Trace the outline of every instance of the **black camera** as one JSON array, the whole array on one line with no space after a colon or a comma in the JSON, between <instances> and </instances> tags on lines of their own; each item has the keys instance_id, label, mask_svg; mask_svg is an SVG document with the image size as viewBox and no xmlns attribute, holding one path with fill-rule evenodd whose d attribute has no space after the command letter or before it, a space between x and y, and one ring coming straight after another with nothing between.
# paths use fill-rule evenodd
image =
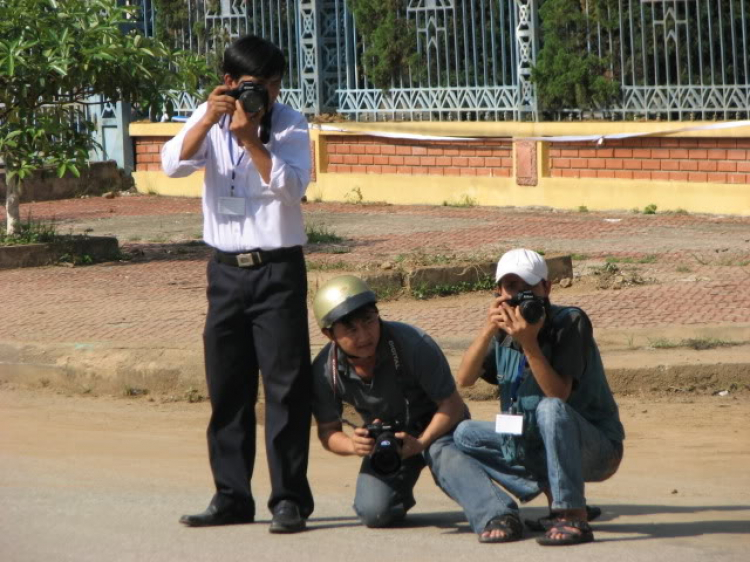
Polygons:
<instances>
[{"instance_id":1,"label":"black camera","mask_svg":"<svg viewBox=\"0 0 750 562\"><path fill-rule=\"evenodd\" d=\"M396 421L395 423L387 424L379 422L365 425L369 437L375 439L375 443L372 451L370 454L370 463L374 471L379 474L385 476L391 475L397 472L401 466L402 456L401 458L402 440L396 438L394 433L402 431L400 422Z\"/></svg>"},{"instance_id":2,"label":"black camera","mask_svg":"<svg viewBox=\"0 0 750 562\"><path fill-rule=\"evenodd\" d=\"M520 308L521 315L529 324L534 324L540 320L545 314L545 299L537 296L530 289L519 293L505 303L511 306Z\"/></svg>"},{"instance_id":3,"label":"black camera","mask_svg":"<svg viewBox=\"0 0 750 562\"><path fill-rule=\"evenodd\" d=\"M246 113L253 114L267 108L269 101L269 96L268 91L265 86L259 83L248 81L240 83L239 87L235 89L227 91L226 94L240 101Z\"/></svg>"}]
</instances>

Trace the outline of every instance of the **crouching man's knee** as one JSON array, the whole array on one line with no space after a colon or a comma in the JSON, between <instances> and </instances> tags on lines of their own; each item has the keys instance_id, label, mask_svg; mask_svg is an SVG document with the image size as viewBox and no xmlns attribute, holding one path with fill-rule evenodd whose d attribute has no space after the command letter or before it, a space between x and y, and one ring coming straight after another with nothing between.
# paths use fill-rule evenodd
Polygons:
<instances>
[{"instance_id":1,"label":"crouching man's knee","mask_svg":"<svg viewBox=\"0 0 750 562\"><path fill-rule=\"evenodd\" d=\"M406 511L402 504L392 505L386 502L355 502L354 509L362 524L369 528L382 528L387 527L403 519L406 515Z\"/></svg>"},{"instance_id":2,"label":"crouching man's knee","mask_svg":"<svg viewBox=\"0 0 750 562\"><path fill-rule=\"evenodd\" d=\"M558 425L560 421L569 417L568 406L564 401L558 398L546 397L541 399L536 409L536 418L540 428L552 428Z\"/></svg>"}]
</instances>

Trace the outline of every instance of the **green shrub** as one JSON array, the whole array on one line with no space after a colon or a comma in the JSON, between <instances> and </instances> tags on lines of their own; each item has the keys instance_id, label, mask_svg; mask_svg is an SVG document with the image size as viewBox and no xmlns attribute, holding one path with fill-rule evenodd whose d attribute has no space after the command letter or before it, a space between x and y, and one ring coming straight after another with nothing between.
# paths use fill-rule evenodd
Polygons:
<instances>
[{"instance_id":1,"label":"green shrub","mask_svg":"<svg viewBox=\"0 0 750 562\"><path fill-rule=\"evenodd\" d=\"M54 220L49 222L35 221L29 216L26 221L19 224L15 234L7 234L5 225L0 225L0 246L8 246L46 243L53 242L58 236Z\"/></svg>"},{"instance_id":2,"label":"green shrub","mask_svg":"<svg viewBox=\"0 0 750 562\"><path fill-rule=\"evenodd\" d=\"M532 69L531 80L536 84L540 110L553 111L568 109L593 109L604 106L619 96L620 86L613 78L609 69L610 60L587 52L589 36L600 25L603 34L617 26L617 21L607 21L608 4L614 4L613 14L618 14L616 1L612 0L594 0L589 3L589 21L582 9L580 0L546 0L541 5L539 12L543 41L543 45L538 54L537 63Z\"/></svg>"},{"instance_id":3,"label":"green shrub","mask_svg":"<svg viewBox=\"0 0 750 562\"><path fill-rule=\"evenodd\" d=\"M408 74L409 66L415 71L420 67L421 58L415 47L417 43L417 34L415 26L404 15L408 0L347 0L347 4L353 15L359 32L364 40L363 71L369 80L377 87L385 91L389 90L391 83Z\"/></svg>"}]
</instances>

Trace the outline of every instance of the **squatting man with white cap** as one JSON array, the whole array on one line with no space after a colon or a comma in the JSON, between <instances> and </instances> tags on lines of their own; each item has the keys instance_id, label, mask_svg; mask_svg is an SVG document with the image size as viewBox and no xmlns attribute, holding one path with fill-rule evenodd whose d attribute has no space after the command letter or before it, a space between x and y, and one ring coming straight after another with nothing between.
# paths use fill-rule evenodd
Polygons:
<instances>
[{"instance_id":1,"label":"squatting man with white cap","mask_svg":"<svg viewBox=\"0 0 750 562\"><path fill-rule=\"evenodd\" d=\"M455 446L482 463L487 474L503 488L497 491L504 497L507 508L503 514L488 524L487 542L508 542L521 538L523 529L516 504L506 491L525 503L544 492L550 504L550 516L526 523L530 527L547 532L536 540L546 546L577 544L594 541L593 533L588 522L600 512L586 506L583 482L606 480L616 472L622 459L624 433L616 404L606 378L590 321L584 311L576 307L551 305L549 298L551 289L546 262L537 252L516 248L504 254L499 261L496 273L497 293L478 335L464 355L457 376L458 386L471 386L480 378L499 386L501 413L494 422L463 421L454 432Z\"/></svg>"},{"instance_id":2,"label":"squatting man with white cap","mask_svg":"<svg viewBox=\"0 0 750 562\"><path fill-rule=\"evenodd\" d=\"M458 393L445 356L430 336L417 328L406 324L380 320L376 295L362 280L345 274L330 280L317 292L313 306L317 322L331 342L318 353L313 365L313 412L317 420L319 440L327 450L340 455L354 455L362 458L354 500L354 510L367 527L386 527L400 521L415 504L413 489L423 468L428 465L437 485L462 507L472 528L484 543L487 525L508 511L507 502L480 463L456 448L452 435L457 424L468 417L468 410ZM366 424L348 432L343 430L343 402L353 406Z\"/></svg>"}]
</instances>

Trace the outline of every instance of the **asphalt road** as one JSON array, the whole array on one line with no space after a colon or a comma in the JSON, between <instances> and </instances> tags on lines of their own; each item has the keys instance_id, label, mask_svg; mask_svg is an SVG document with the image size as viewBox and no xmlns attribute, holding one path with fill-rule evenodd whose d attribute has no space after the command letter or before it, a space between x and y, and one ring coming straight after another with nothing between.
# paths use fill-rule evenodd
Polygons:
<instances>
[{"instance_id":1,"label":"asphalt road","mask_svg":"<svg viewBox=\"0 0 750 562\"><path fill-rule=\"evenodd\" d=\"M311 450L310 475L317 503L308 532L290 537L268 534L269 515L262 505L269 489L264 457L259 454L254 489L259 506L256 524L210 529L185 529L176 521L182 513L202 510L212 495L204 436L208 405L124 399L66 397L57 393L1 388L0 401L0 559L6 562L197 561L393 561L529 559L686 562L712 560L745 561L750 543L750 443L746 430L750 400L708 397L692 402L659 401L629 397L620 402L628 436L625 459L619 473L610 481L588 487L588 502L603 507L604 515L594 526L597 541L590 545L551 549L537 545L532 534L519 543L481 546L468 528L458 507L438 490L426 472L415 490L418 503L401 528L371 531L358 524L351 509L358 461L325 453L314 439ZM489 419L495 411L493 403L472 403L473 417ZM523 510L525 517L538 517L547 510L539 499Z\"/></svg>"}]
</instances>

